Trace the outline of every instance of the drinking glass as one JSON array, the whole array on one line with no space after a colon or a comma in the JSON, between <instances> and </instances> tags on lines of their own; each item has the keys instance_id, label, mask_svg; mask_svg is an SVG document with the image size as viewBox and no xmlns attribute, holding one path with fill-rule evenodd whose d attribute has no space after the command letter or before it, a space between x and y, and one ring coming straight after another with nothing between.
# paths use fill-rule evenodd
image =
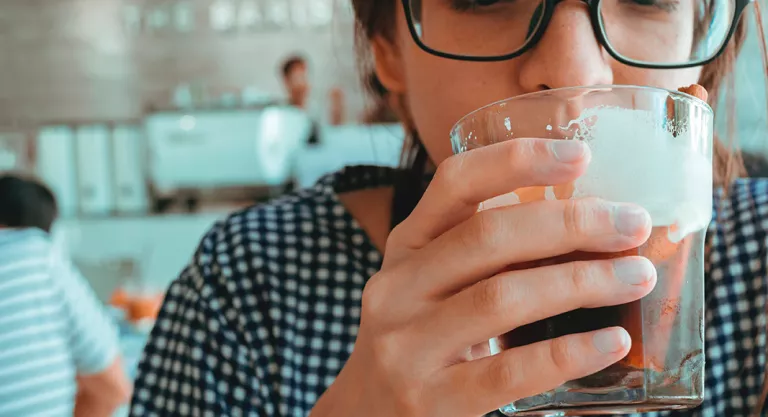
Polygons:
<instances>
[{"instance_id":1,"label":"drinking glass","mask_svg":"<svg viewBox=\"0 0 768 417\"><path fill-rule=\"evenodd\" d=\"M578 415L628 413L687 408L700 404L703 399L704 343L704 256L705 234L712 217L712 167L713 111L703 100L680 92L648 87L610 85L556 89L519 96L488 105L464 117L452 128L451 137L454 152L458 153L516 138L537 138L584 141L590 149L592 156L585 174L572 183L522 188L482 203L480 210L538 201L595 197L611 201L638 204L650 213L653 227L650 238L638 248L614 253L576 252L548 259L509 266L509 271L582 260L609 259L626 256L644 256L657 268L658 284L649 295L638 301L618 306L576 310L514 329L489 341L490 352L494 353L570 334L587 332L613 326L621 326L631 334L632 347L628 355L617 363L592 375L566 383L556 389L528 398L514 399L500 410L507 415Z\"/></svg>"}]
</instances>

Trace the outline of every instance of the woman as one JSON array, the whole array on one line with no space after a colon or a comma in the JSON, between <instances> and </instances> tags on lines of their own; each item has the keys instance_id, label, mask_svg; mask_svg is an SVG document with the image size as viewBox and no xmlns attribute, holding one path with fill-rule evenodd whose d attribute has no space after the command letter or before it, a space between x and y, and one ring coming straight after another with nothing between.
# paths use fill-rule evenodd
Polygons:
<instances>
[{"instance_id":1,"label":"woman","mask_svg":"<svg viewBox=\"0 0 768 417\"><path fill-rule=\"evenodd\" d=\"M169 289L163 310L142 360L132 410L134 416L172 415L331 416L479 416L518 398L534 395L606 367L626 355L632 342L624 329L610 328L515 349L484 359L465 361L468 348L525 323L584 306L605 306L640 299L654 288L656 274L643 258L608 261L570 264L492 275L503 266L578 250L613 251L639 246L649 234L649 214L639 207L594 200L550 201L476 213L478 203L523 186L564 183L578 177L586 168L589 152L577 142L518 139L453 157L446 136L453 123L463 115L490 102L528 92L567 86L618 83L676 88L699 81L715 96L745 34L740 24L729 39L733 2L696 3L666 0L605 0L587 5L576 0L539 3L484 0L419 1L353 0L357 18L374 55L376 73L388 91L399 96L413 139L404 156L405 172L359 166L326 178L314 188L236 213L206 234L192 262ZM768 184L741 180L730 186L737 165L720 144L716 166L718 187L729 185L729 195L716 206L717 218L710 232L707 292L707 399L701 408L677 416L744 416L760 410L765 359L766 226L768 222ZM432 163L438 168L422 196L422 175ZM546 290L556 286L566 289L556 295Z\"/></svg>"}]
</instances>

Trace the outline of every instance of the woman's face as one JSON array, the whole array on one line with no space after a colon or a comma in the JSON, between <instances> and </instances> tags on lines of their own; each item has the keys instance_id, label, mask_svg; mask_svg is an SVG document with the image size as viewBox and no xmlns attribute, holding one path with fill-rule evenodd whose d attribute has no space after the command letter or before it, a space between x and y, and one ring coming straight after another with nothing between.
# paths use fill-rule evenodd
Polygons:
<instances>
[{"instance_id":1,"label":"woman's face","mask_svg":"<svg viewBox=\"0 0 768 417\"><path fill-rule=\"evenodd\" d=\"M544 35L535 47L518 58L500 62L471 62L445 59L424 52L411 39L400 1L398 3L397 36L395 45L380 39L374 42L378 76L391 92L405 94L415 124L432 160L438 163L451 155L449 132L454 123L468 113L484 105L521 94L560 87L606 84L622 84L645 85L674 89L696 83L700 74L700 68L669 70L651 70L626 66L611 58L595 38L587 7L583 2L566 0L558 4Z\"/></svg>"}]
</instances>

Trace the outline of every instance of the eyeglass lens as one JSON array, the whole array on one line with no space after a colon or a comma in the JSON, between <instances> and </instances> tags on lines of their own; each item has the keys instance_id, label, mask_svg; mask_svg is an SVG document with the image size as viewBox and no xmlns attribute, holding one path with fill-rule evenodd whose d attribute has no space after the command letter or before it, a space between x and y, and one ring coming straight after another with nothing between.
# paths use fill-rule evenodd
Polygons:
<instances>
[{"instance_id":1,"label":"eyeglass lens","mask_svg":"<svg viewBox=\"0 0 768 417\"><path fill-rule=\"evenodd\" d=\"M641 63L672 65L707 60L716 54L728 37L735 12L735 0L601 0L598 5L599 25L609 48L625 59ZM424 45L439 52L456 55L479 57L491 57L509 55L518 51L531 41L536 30L542 23L544 9L555 3L545 3L541 0L410 0L411 17L416 32Z\"/></svg>"}]
</instances>

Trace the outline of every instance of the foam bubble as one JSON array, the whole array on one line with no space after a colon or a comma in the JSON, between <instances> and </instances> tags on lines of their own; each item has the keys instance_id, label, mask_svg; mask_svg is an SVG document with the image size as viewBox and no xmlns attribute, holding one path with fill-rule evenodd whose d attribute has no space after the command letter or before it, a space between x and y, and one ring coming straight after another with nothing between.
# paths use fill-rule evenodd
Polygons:
<instances>
[{"instance_id":1,"label":"foam bubble","mask_svg":"<svg viewBox=\"0 0 768 417\"><path fill-rule=\"evenodd\" d=\"M571 125L578 127L576 139L583 140L589 145L593 156L585 174L575 182L574 197L585 196L595 196L612 201L638 204L650 212L654 227L670 225L669 239L676 243L689 234L707 228L712 216L712 168L710 156L702 153L702 139L695 136L704 134L695 128L677 129L675 136L660 122L658 116L644 110L633 110L610 107L586 109Z\"/></svg>"}]
</instances>

